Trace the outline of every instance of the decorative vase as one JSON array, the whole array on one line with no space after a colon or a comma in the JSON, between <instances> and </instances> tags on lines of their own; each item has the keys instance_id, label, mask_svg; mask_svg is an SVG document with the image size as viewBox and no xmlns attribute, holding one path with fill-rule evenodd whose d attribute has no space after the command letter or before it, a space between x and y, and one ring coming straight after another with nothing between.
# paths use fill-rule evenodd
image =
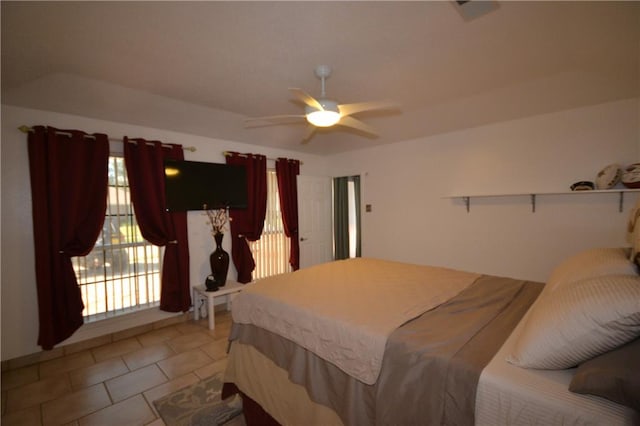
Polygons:
<instances>
[{"instance_id":1,"label":"decorative vase","mask_svg":"<svg viewBox=\"0 0 640 426\"><path fill-rule=\"evenodd\" d=\"M218 232L214 237L216 244L216 249L210 256L210 264L213 277L217 286L221 287L225 285L229 266L229 256L227 252L223 250L221 246L224 234Z\"/></svg>"}]
</instances>

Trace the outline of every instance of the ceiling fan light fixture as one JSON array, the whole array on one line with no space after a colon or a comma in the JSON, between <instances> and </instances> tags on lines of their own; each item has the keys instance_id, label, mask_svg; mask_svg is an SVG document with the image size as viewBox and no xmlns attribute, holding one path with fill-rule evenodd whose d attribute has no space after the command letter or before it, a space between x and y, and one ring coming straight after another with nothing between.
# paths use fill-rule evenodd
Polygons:
<instances>
[{"instance_id":1,"label":"ceiling fan light fixture","mask_svg":"<svg viewBox=\"0 0 640 426\"><path fill-rule=\"evenodd\" d=\"M326 110L321 111L317 110L307 114L306 119L312 124L319 127L329 127L337 123L340 119L340 115L338 112Z\"/></svg>"},{"instance_id":2,"label":"ceiling fan light fixture","mask_svg":"<svg viewBox=\"0 0 640 426\"><path fill-rule=\"evenodd\" d=\"M336 102L326 99L319 99L318 101L323 109L321 110L308 106L305 109L307 122L319 127L331 127L339 121L341 116Z\"/></svg>"}]
</instances>

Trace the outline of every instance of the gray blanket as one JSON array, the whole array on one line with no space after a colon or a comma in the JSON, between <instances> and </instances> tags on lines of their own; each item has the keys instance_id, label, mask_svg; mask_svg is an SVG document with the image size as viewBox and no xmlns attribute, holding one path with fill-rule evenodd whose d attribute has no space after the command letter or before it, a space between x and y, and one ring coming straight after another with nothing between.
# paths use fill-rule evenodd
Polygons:
<instances>
[{"instance_id":1,"label":"gray blanket","mask_svg":"<svg viewBox=\"0 0 640 426\"><path fill-rule=\"evenodd\" d=\"M380 377L374 385L367 385L351 377L336 367L290 341L279 336L251 325L234 324L229 338L253 346L271 359L280 367L288 371L291 381L305 387L313 401L331 407L347 425L469 425L474 423L475 392L481 371L501 346L542 289L542 284L483 275L468 288L449 301L407 323L393 332L387 343Z\"/></svg>"}]
</instances>

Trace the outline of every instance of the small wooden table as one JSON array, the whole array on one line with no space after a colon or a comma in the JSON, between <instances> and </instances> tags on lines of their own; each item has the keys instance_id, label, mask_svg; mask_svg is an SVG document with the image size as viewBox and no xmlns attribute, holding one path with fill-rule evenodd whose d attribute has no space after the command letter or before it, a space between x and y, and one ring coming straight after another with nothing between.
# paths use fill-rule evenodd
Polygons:
<instances>
[{"instance_id":1,"label":"small wooden table","mask_svg":"<svg viewBox=\"0 0 640 426\"><path fill-rule=\"evenodd\" d=\"M234 281L227 280L225 287L221 287L216 291L207 291L205 285L200 285L193 287L194 315L194 319L197 321L200 317L199 303L202 302L207 301L207 312L203 317L208 316L208 324L210 331L215 328L214 302L217 297L226 296L227 311L231 309L232 300L239 292L243 290L246 284L241 284Z\"/></svg>"}]
</instances>

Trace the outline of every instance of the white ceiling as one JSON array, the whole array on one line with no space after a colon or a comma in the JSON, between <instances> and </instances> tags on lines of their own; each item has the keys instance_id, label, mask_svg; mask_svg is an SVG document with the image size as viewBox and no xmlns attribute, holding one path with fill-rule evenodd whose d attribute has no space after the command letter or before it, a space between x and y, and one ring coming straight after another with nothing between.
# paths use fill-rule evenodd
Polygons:
<instances>
[{"instance_id":1,"label":"white ceiling","mask_svg":"<svg viewBox=\"0 0 640 426\"><path fill-rule=\"evenodd\" d=\"M640 96L640 2L498 2L495 10L474 19L465 19L454 2L20 2L2 1L2 103L62 112L211 137L320 154L330 154L543 113ZM321 85L312 72L317 64L330 64L335 71L327 83L327 95L341 103L389 99L400 104L400 111L392 113L362 113L356 117L377 129L381 137L369 138L339 127L317 133L308 145L299 144L305 132L305 123L245 129L243 118L275 114L298 114L303 110L286 89L297 86L317 97Z\"/></svg>"}]
</instances>

